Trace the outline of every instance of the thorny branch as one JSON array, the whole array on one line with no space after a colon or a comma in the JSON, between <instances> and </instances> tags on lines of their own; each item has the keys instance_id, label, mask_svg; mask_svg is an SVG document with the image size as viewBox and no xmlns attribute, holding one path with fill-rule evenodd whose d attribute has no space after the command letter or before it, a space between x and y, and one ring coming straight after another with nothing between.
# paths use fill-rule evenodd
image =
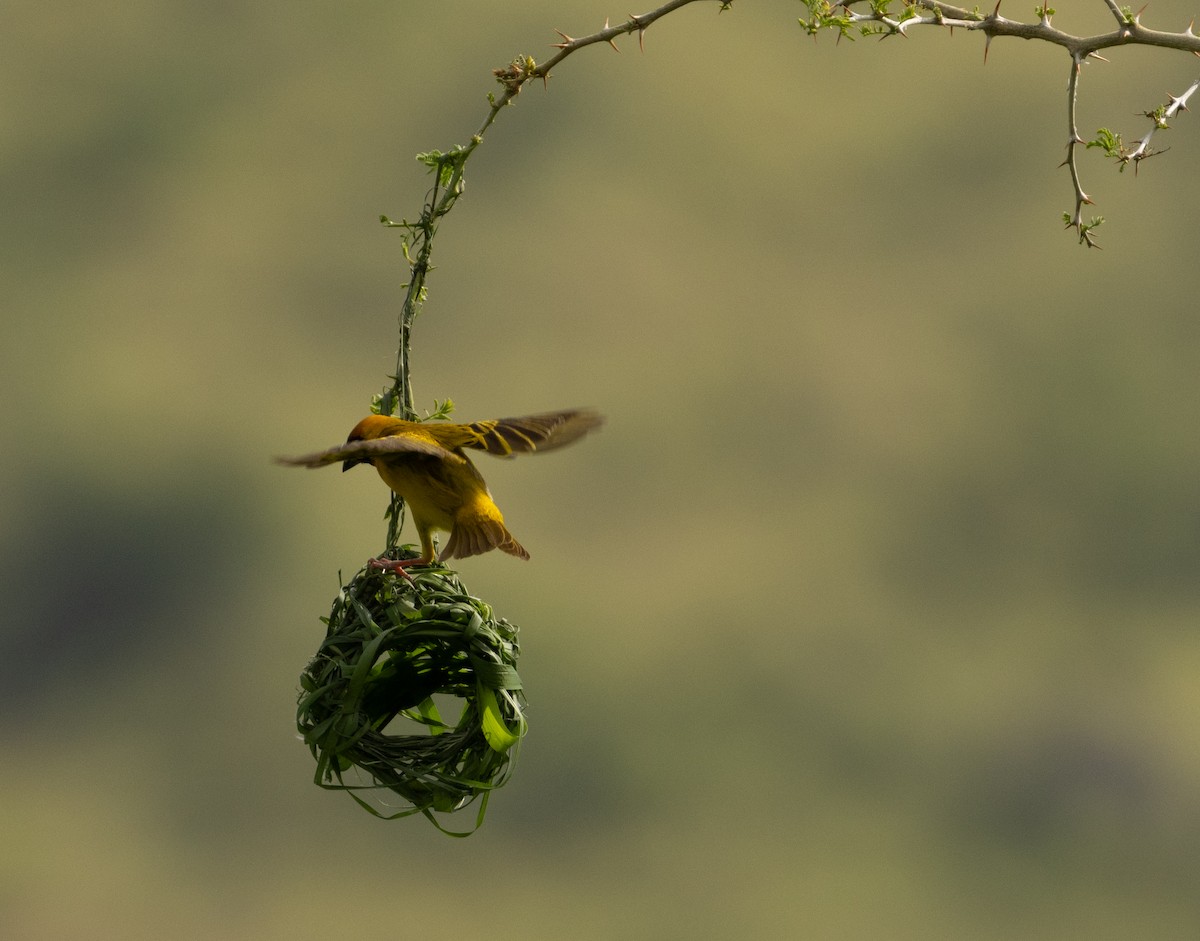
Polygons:
<instances>
[{"instance_id":1,"label":"thorny branch","mask_svg":"<svg viewBox=\"0 0 1200 941\"><path fill-rule=\"evenodd\" d=\"M1068 227L1075 227L1081 241L1091 247L1097 247L1091 230L1102 223L1102 217L1095 217L1089 222L1085 223L1082 218L1082 209L1085 204L1092 204L1092 200L1082 189L1076 156L1078 146L1087 143L1079 136L1076 115L1078 82L1083 62L1073 55L1068 82L1068 116L1069 132L1066 158L1062 165L1068 166L1075 194L1074 213L1063 213Z\"/></svg>"},{"instance_id":2,"label":"thorny branch","mask_svg":"<svg viewBox=\"0 0 1200 941\"><path fill-rule=\"evenodd\" d=\"M1187 102L1200 86L1200 79L1196 79L1180 97L1169 96L1169 102L1150 112L1145 112L1145 116L1151 119L1152 125L1146 134L1132 150L1119 153L1118 158L1123 165L1133 161L1135 167L1140 160L1165 151L1151 149L1148 144L1156 131L1169 129L1168 120L1174 117L1178 112L1187 110Z\"/></svg>"},{"instance_id":3,"label":"thorny branch","mask_svg":"<svg viewBox=\"0 0 1200 941\"><path fill-rule=\"evenodd\" d=\"M383 215L380 220L384 225L405 231L404 252L411 275L400 318L400 340L393 386L376 400L377 409L389 415L400 409L406 418L415 418L408 365L409 332L425 296L425 277L431 269L430 260L433 240L439 220L449 212L465 188L464 166L504 107L510 104L528 81L539 78L547 84L552 69L578 49L597 43L606 43L619 52L615 38L636 32L641 46L647 28L654 22L677 9L700 0L671 0L660 7L642 15L630 14L625 22L611 27L606 19L603 29L591 35L576 39L556 30L563 40L553 45L560 51L540 65L530 56L518 56L506 67L493 70L494 75L503 88L501 95L488 94L489 110L482 124L466 145L457 146L446 152L432 151L417 156L434 173L435 179L418 222L395 221ZM733 0L708 0L719 3L720 10L728 9Z\"/></svg>"},{"instance_id":4,"label":"thorny branch","mask_svg":"<svg viewBox=\"0 0 1200 941\"><path fill-rule=\"evenodd\" d=\"M494 120L499 109L510 103L527 81L538 77L547 83L552 69L577 50L589 45L605 42L618 52L616 38L637 32L639 40L639 46L643 46L645 30L654 22L677 9L701 0L671 0L662 6L648 13L637 15L629 13L627 21L611 27L607 19L603 28L595 33L578 38L571 37L559 30L554 30L563 40L552 45L560 51L540 65L528 56L518 56L509 66L492 72L505 90L499 98L491 97L492 110L475 137L480 137ZM719 4L722 11L730 7L733 0L707 0Z\"/></svg>"},{"instance_id":5,"label":"thorny branch","mask_svg":"<svg viewBox=\"0 0 1200 941\"><path fill-rule=\"evenodd\" d=\"M1081 207L1093 202L1082 188L1077 160L1080 145L1100 148L1123 167L1131 163L1136 167L1140 161L1163 151L1150 149L1150 140L1156 131L1169 128L1168 120L1187 108L1187 101L1200 86L1198 78L1181 96L1169 96L1168 103L1146 113L1153 126L1135 147L1127 150L1118 135L1101 128L1096 140L1086 141L1078 134L1076 107L1081 66L1089 59L1105 61L1100 52L1108 48L1142 45L1185 51L1200 56L1200 37L1193 33L1192 24L1180 32L1157 31L1141 24L1142 10L1135 13L1111 0L1102 0L1116 22L1113 31L1090 36L1075 36L1052 26L1053 9L1044 3L1036 8L1037 22L1025 22L1001 17L999 1L989 15L934 0L913 0L905 3L897 14L890 13L891 0L851 0L837 4L824 0L802 0L811 17L799 21L805 31L815 37L820 31L831 30L841 38L906 36L911 28L921 26L959 28L984 34L984 60L995 37L1012 37L1047 42L1065 49L1072 62L1068 83L1068 151L1063 163L1070 172L1075 198L1074 212L1063 214L1068 227L1076 229L1081 243L1096 247L1093 231L1103 220L1100 216L1084 222Z\"/></svg>"}]
</instances>

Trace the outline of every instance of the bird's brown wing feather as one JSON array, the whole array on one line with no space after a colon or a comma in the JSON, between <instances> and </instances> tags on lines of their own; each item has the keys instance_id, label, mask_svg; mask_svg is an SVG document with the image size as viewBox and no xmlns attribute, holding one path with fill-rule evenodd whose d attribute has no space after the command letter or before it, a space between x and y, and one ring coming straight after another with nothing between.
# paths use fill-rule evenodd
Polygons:
<instances>
[{"instance_id":1,"label":"bird's brown wing feather","mask_svg":"<svg viewBox=\"0 0 1200 941\"><path fill-rule=\"evenodd\" d=\"M430 433L449 449L467 447L482 450L496 456L508 457L516 454L548 451L571 443L603 423L603 418L591 409L572 409L519 417L488 420L462 425L430 425Z\"/></svg>"},{"instance_id":2,"label":"bird's brown wing feather","mask_svg":"<svg viewBox=\"0 0 1200 941\"><path fill-rule=\"evenodd\" d=\"M376 457L405 454L423 454L445 459L455 457L450 451L431 442L405 435L393 435L374 439L353 441L311 454L292 458L282 457L276 458L276 462L284 465L316 468L350 460L369 460Z\"/></svg>"}]
</instances>

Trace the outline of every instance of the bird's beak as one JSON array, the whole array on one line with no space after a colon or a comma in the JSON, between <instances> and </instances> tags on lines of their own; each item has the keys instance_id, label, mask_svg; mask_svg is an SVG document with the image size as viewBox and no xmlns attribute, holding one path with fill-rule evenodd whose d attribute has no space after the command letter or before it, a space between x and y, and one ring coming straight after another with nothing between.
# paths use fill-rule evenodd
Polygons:
<instances>
[{"instance_id":1,"label":"bird's beak","mask_svg":"<svg viewBox=\"0 0 1200 941\"><path fill-rule=\"evenodd\" d=\"M359 464L368 463L366 459L362 458L352 458L344 461L342 465L342 471L344 472Z\"/></svg>"}]
</instances>

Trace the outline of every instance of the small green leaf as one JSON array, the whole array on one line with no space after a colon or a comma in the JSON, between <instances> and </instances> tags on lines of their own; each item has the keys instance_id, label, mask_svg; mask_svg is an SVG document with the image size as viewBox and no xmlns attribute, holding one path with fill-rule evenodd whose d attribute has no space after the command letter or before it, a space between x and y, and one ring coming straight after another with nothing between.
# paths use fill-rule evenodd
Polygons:
<instances>
[{"instance_id":1,"label":"small green leaf","mask_svg":"<svg viewBox=\"0 0 1200 941\"><path fill-rule=\"evenodd\" d=\"M505 724L501 716L494 691L480 683L477 695L481 710L480 722L484 737L494 751L503 754L519 741L525 731L519 726L516 734L512 733Z\"/></svg>"}]
</instances>

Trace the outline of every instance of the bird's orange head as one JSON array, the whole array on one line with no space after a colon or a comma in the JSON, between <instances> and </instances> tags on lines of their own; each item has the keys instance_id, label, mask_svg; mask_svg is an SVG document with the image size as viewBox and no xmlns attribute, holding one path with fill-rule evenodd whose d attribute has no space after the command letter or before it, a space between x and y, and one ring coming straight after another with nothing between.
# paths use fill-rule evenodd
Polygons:
<instances>
[{"instance_id":1,"label":"bird's orange head","mask_svg":"<svg viewBox=\"0 0 1200 941\"><path fill-rule=\"evenodd\" d=\"M396 420L382 415L373 414L359 421L347 437L347 443L366 440L372 440L386 435ZM369 458L363 457L356 457L345 460L342 465L343 473L358 464L371 463Z\"/></svg>"}]
</instances>

